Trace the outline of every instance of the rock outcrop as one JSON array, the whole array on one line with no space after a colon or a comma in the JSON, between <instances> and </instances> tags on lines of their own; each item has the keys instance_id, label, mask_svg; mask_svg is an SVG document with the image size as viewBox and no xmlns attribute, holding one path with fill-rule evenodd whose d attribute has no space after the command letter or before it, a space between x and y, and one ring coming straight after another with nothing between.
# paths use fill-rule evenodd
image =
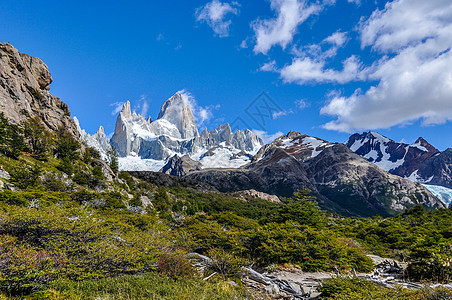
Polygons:
<instances>
[{"instance_id":1,"label":"rock outcrop","mask_svg":"<svg viewBox=\"0 0 452 300\"><path fill-rule=\"evenodd\" d=\"M201 163L193 160L187 155L180 157L176 155L169 159L167 163L160 171L160 172L171 175L181 177L186 175L191 172L199 170L202 168Z\"/></svg>"},{"instance_id":2,"label":"rock outcrop","mask_svg":"<svg viewBox=\"0 0 452 300\"><path fill-rule=\"evenodd\" d=\"M57 131L60 127L64 128L78 139L79 135L75 124L70 117L70 112L68 106L58 98L52 95L49 91L52 78L45 63L41 59L21 53L9 43L0 43L0 111L13 123L17 124L26 119L32 117L37 117L45 126L49 131Z\"/></svg>"}]
</instances>

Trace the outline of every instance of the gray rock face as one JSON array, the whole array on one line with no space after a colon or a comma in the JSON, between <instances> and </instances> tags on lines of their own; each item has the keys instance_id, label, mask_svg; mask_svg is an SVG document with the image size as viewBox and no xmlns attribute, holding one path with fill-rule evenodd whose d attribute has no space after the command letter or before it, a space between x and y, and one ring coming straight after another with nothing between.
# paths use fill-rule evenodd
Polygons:
<instances>
[{"instance_id":1,"label":"gray rock face","mask_svg":"<svg viewBox=\"0 0 452 300\"><path fill-rule=\"evenodd\" d=\"M3 166L0 166L0 178L8 180L10 179L10 174L5 170L4 170Z\"/></svg>"},{"instance_id":2,"label":"gray rock face","mask_svg":"<svg viewBox=\"0 0 452 300\"><path fill-rule=\"evenodd\" d=\"M184 176L193 171L201 170L201 163L193 160L187 155L180 157L176 155L169 159L167 163L160 171L160 172L171 175L180 177Z\"/></svg>"},{"instance_id":3,"label":"gray rock face","mask_svg":"<svg viewBox=\"0 0 452 300\"><path fill-rule=\"evenodd\" d=\"M276 139L272 144L264 146L254 158L251 164L237 170L203 170L190 173L185 177L209 183L222 192L227 192L253 189L263 192L280 196L291 197L297 190L308 188L317 198L321 206L327 209L347 215L370 216L378 214L385 216L393 215L417 204L422 204L430 208L445 207L442 203L421 185L388 173L354 153L344 145L329 143L323 140L292 132L287 135Z\"/></svg>"},{"instance_id":4,"label":"gray rock face","mask_svg":"<svg viewBox=\"0 0 452 300\"><path fill-rule=\"evenodd\" d=\"M30 117L38 117L49 131L56 131L60 127L64 128L78 139L79 134L73 121L70 117L70 112L68 106L58 98L52 95L49 91L52 78L45 63L38 58L21 53L9 43L0 43L0 109L11 122L17 124Z\"/></svg>"},{"instance_id":5,"label":"gray rock face","mask_svg":"<svg viewBox=\"0 0 452 300\"><path fill-rule=\"evenodd\" d=\"M179 131L182 139L194 138L199 135L198 131L192 111L189 102L188 96L178 92L173 96L169 99L165 101L159 113L158 118L159 119L167 120L170 123L175 125Z\"/></svg>"}]
</instances>

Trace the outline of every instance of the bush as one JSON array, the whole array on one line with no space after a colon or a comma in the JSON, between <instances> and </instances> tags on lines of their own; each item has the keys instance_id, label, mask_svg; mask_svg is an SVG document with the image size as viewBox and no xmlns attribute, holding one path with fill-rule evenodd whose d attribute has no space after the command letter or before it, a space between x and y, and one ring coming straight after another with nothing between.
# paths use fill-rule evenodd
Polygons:
<instances>
[{"instance_id":1,"label":"bush","mask_svg":"<svg viewBox=\"0 0 452 300\"><path fill-rule=\"evenodd\" d=\"M0 152L9 157L16 159L19 157L21 151L25 150L26 148L23 137L23 131L19 126L11 124L9 122L4 116L3 111L0 115Z\"/></svg>"},{"instance_id":2,"label":"bush","mask_svg":"<svg viewBox=\"0 0 452 300\"><path fill-rule=\"evenodd\" d=\"M102 167L98 165L94 167L92 171L92 175L97 179L102 180L104 179L103 170L102 172Z\"/></svg>"},{"instance_id":3,"label":"bush","mask_svg":"<svg viewBox=\"0 0 452 300\"><path fill-rule=\"evenodd\" d=\"M207 252L207 256L212 259L212 264L209 266L212 270L217 272L222 275L228 276L236 274L240 269L243 266L248 263L246 259L237 257L230 253L220 249L212 249Z\"/></svg>"},{"instance_id":4,"label":"bush","mask_svg":"<svg viewBox=\"0 0 452 300\"><path fill-rule=\"evenodd\" d=\"M80 185L87 185L89 181L89 174L83 173L85 172L77 171L72 178L74 182L75 182Z\"/></svg>"},{"instance_id":5,"label":"bush","mask_svg":"<svg viewBox=\"0 0 452 300\"><path fill-rule=\"evenodd\" d=\"M158 262L158 267L159 273L166 276L175 278L180 277L186 278L193 277L195 273L194 269L188 260L180 254L162 254Z\"/></svg>"},{"instance_id":6,"label":"bush","mask_svg":"<svg viewBox=\"0 0 452 300\"><path fill-rule=\"evenodd\" d=\"M75 140L73 136L69 133L66 132L62 133L58 141L54 152L55 152L56 157L60 158L61 159L68 159L71 161L77 160L79 157L79 153L77 152L80 148L80 146L79 142Z\"/></svg>"},{"instance_id":7,"label":"bush","mask_svg":"<svg viewBox=\"0 0 452 300\"><path fill-rule=\"evenodd\" d=\"M21 124L23 129L25 140L29 147L32 153L33 157L39 160L46 161L50 151L53 145L53 136L44 126L37 116L26 120Z\"/></svg>"},{"instance_id":8,"label":"bush","mask_svg":"<svg viewBox=\"0 0 452 300\"><path fill-rule=\"evenodd\" d=\"M11 179L10 179L15 185L21 189L26 189L27 187L34 186L38 183L40 174L42 173L42 168L36 163L32 166L22 165L14 168L10 173Z\"/></svg>"},{"instance_id":9,"label":"bush","mask_svg":"<svg viewBox=\"0 0 452 300\"><path fill-rule=\"evenodd\" d=\"M61 159L57 167L57 169L61 171L70 176L73 174L74 168L72 163L68 157L65 157Z\"/></svg>"},{"instance_id":10,"label":"bush","mask_svg":"<svg viewBox=\"0 0 452 300\"><path fill-rule=\"evenodd\" d=\"M82 160L87 164L91 163L93 159L99 159L101 158L100 154L95 148L91 147L87 147L84 152L83 155Z\"/></svg>"}]
</instances>

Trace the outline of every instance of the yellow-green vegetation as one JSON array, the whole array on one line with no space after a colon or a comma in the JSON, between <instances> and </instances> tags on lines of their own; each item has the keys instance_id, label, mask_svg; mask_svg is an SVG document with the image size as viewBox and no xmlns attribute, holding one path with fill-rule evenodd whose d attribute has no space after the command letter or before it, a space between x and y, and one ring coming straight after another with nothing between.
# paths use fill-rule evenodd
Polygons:
<instances>
[{"instance_id":1,"label":"yellow-green vegetation","mask_svg":"<svg viewBox=\"0 0 452 300\"><path fill-rule=\"evenodd\" d=\"M328 300L348 300L352 299L373 300L385 300L389 299L408 300L424 300L447 299L452 299L452 291L444 288L432 289L410 290L401 288L389 289L375 283L359 278L337 277L335 278L325 280L319 289L322 293L323 299Z\"/></svg>"},{"instance_id":2,"label":"yellow-green vegetation","mask_svg":"<svg viewBox=\"0 0 452 300\"><path fill-rule=\"evenodd\" d=\"M112 277L95 280L74 281L65 279L54 281L43 291L36 292L30 296L31 299L76 300L104 299L108 300L129 299L166 299L170 300L200 299L208 300L215 299L248 299L248 294L244 288L235 287L237 284L220 279L213 279L208 282L198 278L175 278L164 276L154 273L147 273L140 275L128 275L117 277Z\"/></svg>"},{"instance_id":3,"label":"yellow-green vegetation","mask_svg":"<svg viewBox=\"0 0 452 300\"><path fill-rule=\"evenodd\" d=\"M412 280L426 280L444 282L452 280L452 209L441 209L427 212L422 206L417 206L393 218L383 219L379 217L364 219L356 218L336 219L331 227L337 232L343 233L357 241L370 252L386 257L392 257L403 261L410 262L405 276Z\"/></svg>"},{"instance_id":4,"label":"yellow-green vegetation","mask_svg":"<svg viewBox=\"0 0 452 300\"><path fill-rule=\"evenodd\" d=\"M0 193L0 298L73 299L236 299L249 297L235 276L242 266L252 264L260 268L282 264L296 265L304 271L327 271L337 268L344 272L358 271L369 272L374 268L366 253L373 253L402 259L409 262L408 277L423 280L445 281L451 278L452 211L445 209L427 212L420 207L416 207L397 217L386 219L379 218L365 219L334 216L320 210L315 200L304 190L279 204L257 199L245 200L221 193L207 193L188 188L176 187L167 188L133 178L129 173L119 172L115 178L105 172L105 166L96 150L85 147L63 130L56 133L46 132L36 119L32 119L19 126L11 125L0 114L0 166L10 174L10 179L0 179L6 186ZM325 296L332 297L364 296L371 292L375 300L380 295L419 295L402 290L391 291L366 283L335 279L324 285ZM190 251L210 256L214 261L205 274L199 274L185 258ZM109 153L110 163L116 173L117 163L115 153ZM219 273L208 281L201 280L213 272Z\"/></svg>"}]
</instances>

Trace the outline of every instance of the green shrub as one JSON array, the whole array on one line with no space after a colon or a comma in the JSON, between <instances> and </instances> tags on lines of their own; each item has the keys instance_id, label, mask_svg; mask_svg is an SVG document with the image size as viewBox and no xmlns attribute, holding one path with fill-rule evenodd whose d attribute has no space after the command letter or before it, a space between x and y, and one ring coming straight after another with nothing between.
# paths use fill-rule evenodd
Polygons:
<instances>
[{"instance_id":1,"label":"green shrub","mask_svg":"<svg viewBox=\"0 0 452 300\"><path fill-rule=\"evenodd\" d=\"M92 174L96 179L101 180L105 179L103 174L102 167L98 165L94 167L92 171Z\"/></svg>"},{"instance_id":2,"label":"green shrub","mask_svg":"<svg viewBox=\"0 0 452 300\"><path fill-rule=\"evenodd\" d=\"M22 151L27 150L24 142L23 134L23 130L19 126L11 124L9 122L4 115L2 111L0 114L0 153L12 158L17 159Z\"/></svg>"},{"instance_id":3,"label":"green shrub","mask_svg":"<svg viewBox=\"0 0 452 300\"><path fill-rule=\"evenodd\" d=\"M246 259L238 257L230 253L220 249L212 249L207 252L207 256L212 259L212 264L209 266L212 270L217 272L222 275L227 276L235 275L239 271L242 266L246 265L248 261Z\"/></svg>"},{"instance_id":4,"label":"green shrub","mask_svg":"<svg viewBox=\"0 0 452 300\"><path fill-rule=\"evenodd\" d=\"M87 147L83 153L83 155L82 160L87 164L91 163L93 160L94 159L99 159L101 158L100 154L95 148L91 147Z\"/></svg>"},{"instance_id":5,"label":"green shrub","mask_svg":"<svg viewBox=\"0 0 452 300\"><path fill-rule=\"evenodd\" d=\"M80 185L87 185L89 181L89 177L90 175L80 171L76 171L73 177L72 178L73 181Z\"/></svg>"},{"instance_id":6,"label":"green shrub","mask_svg":"<svg viewBox=\"0 0 452 300\"><path fill-rule=\"evenodd\" d=\"M79 143L70 133L65 132L61 133L60 132L60 137L57 141L56 147L54 151L54 155L55 154L57 158L64 159L69 159L70 161L74 161L78 159L79 159L79 153L77 152L80 148L80 144Z\"/></svg>"},{"instance_id":7,"label":"green shrub","mask_svg":"<svg viewBox=\"0 0 452 300\"><path fill-rule=\"evenodd\" d=\"M21 127L23 128L24 136L27 145L28 145L33 157L39 160L46 161L53 146L54 142L54 135L49 132L41 122L38 117L28 119L21 123Z\"/></svg>"},{"instance_id":8,"label":"green shrub","mask_svg":"<svg viewBox=\"0 0 452 300\"><path fill-rule=\"evenodd\" d=\"M39 164L35 163L34 165L30 166L24 164L16 167L10 172L11 180L15 185L21 189L25 189L28 187L35 186L39 182L39 178L42 172L42 168Z\"/></svg>"},{"instance_id":9,"label":"green shrub","mask_svg":"<svg viewBox=\"0 0 452 300\"><path fill-rule=\"evenodd\" d=\"M73 165L71 161L68 157L65 157L61 159L57 167L57 169L61 171L70 176L73 174L74 169Z\"/></svg>"}]
</instances>

